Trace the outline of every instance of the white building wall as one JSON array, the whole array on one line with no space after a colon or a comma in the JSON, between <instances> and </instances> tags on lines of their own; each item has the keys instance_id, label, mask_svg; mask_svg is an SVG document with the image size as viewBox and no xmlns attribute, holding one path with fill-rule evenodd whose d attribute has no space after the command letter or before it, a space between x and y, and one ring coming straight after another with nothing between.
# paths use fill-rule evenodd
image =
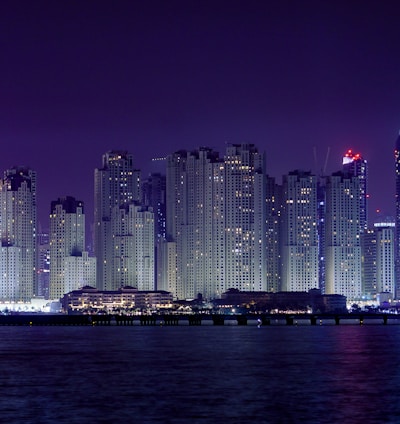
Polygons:
<instances>
[{"instance_id":1,"label":"white building wall","mask_svg":"<svg viewBox=\"0 0 400 424\"><path fill-rule=\"evenodd\" d=\"M326 294L340 294L346 296L349 301L361 299L362 293L361 277L362 275L361 264L360 219L359 182L358 177L353 177L349 178L339 172L329 177L327 181L326 194Z\"/></svg>"},{"instance_id":2,"label":"white building wall","mask_svg":"<svg viewBox=\"0 0 400 424\"><path fill-rule=\"evenodd\" d=\"M69 293L71 291L80 289L85 286L95 287L96 281L96 258L88 256L88 251L83 251L81 256L68 256L64 258L64 287L65 293Z\"/></svg>"},{"instance_id":3,"label":"white building wall","mask_svg":"<svg viewBox=\"0 0 400 424\"><path fill-rule=\"evenodd\" d=\"M376 274L377 276L377 293L385 292L392 293L393 297L395 296L395 283L394 260L394 227L387 227L385 228L376 228L376 235L377 257L376 262L377 270Z\"/></svg>"},{"instance_id":4,"label":"white building wall","mask_svg":"<svg viewBox=\"0 0 400 424\"><path fill-rule=\"evenodd\" d=\"M14 247L19 250L20 260L19 262L14 261L8 262L8 267L14 264L18 266L18 270L11 270L9 267L8 275L19 276L18 288L12 290L13 296L18 296L12 301L30 301L37 289L37 278L36 235L37 225L36 218L37 214L36 207L36 172L29 169L16 167L6 171L4 178L0 183L0 233L2 246L7 248ZM3 280L7 286L10 286L12 280L6 281L7 277L3 276ZM13 285L17 281L13 278Z\"/></svg>"},{"instance_id":5,"label":"white building wall","mask_svg":"<svg viewBox=\"0 0 400 424\"><path fill-rule=\"evenodd\" d=\"M50 299L60 299L63 295L69 291L70 283L65 273L65 258L72 256L81 256L84 250L85 238L85 216L83 212L83 202L78 201L72 197L64 197L52 203L52 210L50 216L50 233L49 237L50 255Z\"/></svg>"},{"instance_id":6,"label":"white building wall","mask_svg":"<svg viewBox=\"0 0 400 424\"><path fill-rule=\"evenodd\" d=\"M129 153L125 151L109 151L102 156L102 167L95 170L94 177L95 192L94 223L94 239L95 255L97 259L97 288L104 290L112 290L117 284L113 281L114 275L114 268L115 262L113 258L114 252L113 244L112 219L113 209L140 200L140 172L134 169L133 162L133 156Z\"/></svg>"},{"instance_id":7,"label":"white building wall","mask_svg":"<svg viewBox=\"0 0 400 424\"><path fill-rule=\"evenodd\" d=\"M115 206L112 217L112 232L113 236L112 241L113 256L112 275L112 290L116 290L125 286L130 286L138 288L138 290L155 290L155 274L154 265L155 259L154 236L154 213L133 203L119 208Z\"/></svg>"},{"instance_id":8,"label":"white building wall","mask_svg":"<svg viewBox=\"0 0 400 424\"><path fill-rule=\"evenodd\" d=\"M316 177L307 172L297 171L284 176L283 187L283 205L284 203L282 234L283 239L282 246L283 269L282 276L282 290L287 291L307 291L311 289L319 287L318 248L318 238L317 223L318 219L317 210L317 184Z\"/></svg>"},{"instance_id":9,"label":"white building wall","mask_svg":"<svg viewBox=\"0 0 400 424\"><path fill-rule=\"evenodd\" d=\"M12 246L0 248L0 301L17 301L21 299L20 288L20 269L22 268L21 259L22 261L21 250L22 249Z\"/></svg>"},{"instance_id":10,"label":"white building wall","mask_svg":"<svg viewBox=\"0 0 400 424\"><path fill-rule=\"evenodd\" d=\"M154 215L152 211L144 210L137 206L133 206L134 219L135 261L136 287L140 290L155 290L155 273L154 265L155 261L154 232Z\"/></svg>"}]
</instances>

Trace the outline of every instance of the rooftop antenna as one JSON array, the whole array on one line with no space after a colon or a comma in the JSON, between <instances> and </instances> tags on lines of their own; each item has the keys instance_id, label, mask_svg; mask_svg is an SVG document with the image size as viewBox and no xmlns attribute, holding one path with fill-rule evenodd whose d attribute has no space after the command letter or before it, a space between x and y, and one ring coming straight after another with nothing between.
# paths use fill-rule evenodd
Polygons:
<instances>
[{"instance_id":1,"label":"rooftop antenna","mask_svg":"<svg viewBox=\"0 0 400 424\"><path fill-rule=\"evenodd\" d=\"M328 162L330 152L330 148L328 145L327 152L325 162L323 170L323 176L327 175L326 174L326 170Z\"/></svg>"},{"instance_id":2,"label":"rooftop antenna","mask_svg":"<svg viewBox=\"0 0 400 424\"><path fill-rule=\"evenodd\" d=\"M317 153L316 146L313 147L314 164L314 168L316 171L318 166L317 157Z\"/></svg>"}]
</instances>

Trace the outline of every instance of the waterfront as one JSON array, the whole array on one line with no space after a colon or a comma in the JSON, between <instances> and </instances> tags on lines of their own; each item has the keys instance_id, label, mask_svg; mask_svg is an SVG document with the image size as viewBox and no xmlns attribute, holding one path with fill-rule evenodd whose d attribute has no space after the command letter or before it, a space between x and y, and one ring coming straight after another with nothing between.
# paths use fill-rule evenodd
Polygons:
<instances>
[{"instance_id":1,"label":"waterfront","mask_svg":"<svg viewBox=\"0 0 400 424\"><path fill-rule=\"evenodd\" d=\"M10 423L108 423L112 422L163 423L300 423L397 423L400 412L397 390L400 383L400 326L367 325L313 326L227 326L129 327L0 327L1 385L3 392L0 401L2 421Z\"/></svg>"}]
</instances>

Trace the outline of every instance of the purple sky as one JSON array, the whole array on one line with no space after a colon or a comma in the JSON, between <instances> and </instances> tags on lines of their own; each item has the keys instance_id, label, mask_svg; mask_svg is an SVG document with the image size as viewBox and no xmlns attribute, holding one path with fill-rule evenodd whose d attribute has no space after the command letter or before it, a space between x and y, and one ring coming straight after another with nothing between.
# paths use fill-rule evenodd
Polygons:
<instances>
[{"instance_id":1,"label":"purple sky","mask_svg":"<svg viewBox=\"0 0 400 424\"><path fill-rule=\"evenodd\" d=\"M369 163L370 210L381 208L385 214L394 215L394 145L400 126L400 31L398 2L384 1L182 1L117 1L7 0L0 3L1 64L0 69L0 136L1 143L0 172L14 165L27 165L38 171L38 194L40 218L43 227L47 227L50 202L61 196L71 195L85 202L89 224L93 217L93 169L101 165L101 155L110 149L126 149L134 154L137 167L148 173L151 169L150 158L166 155L176 150L210 146L223 153L227 142L250 142L266 153L268 172L280 181L281 175L295 169L322 171L329 150L326 173L341 169L341 157L349 147L360 153ZM318 165L313 151L316 146Z\"/></svg>"}]
</instances>

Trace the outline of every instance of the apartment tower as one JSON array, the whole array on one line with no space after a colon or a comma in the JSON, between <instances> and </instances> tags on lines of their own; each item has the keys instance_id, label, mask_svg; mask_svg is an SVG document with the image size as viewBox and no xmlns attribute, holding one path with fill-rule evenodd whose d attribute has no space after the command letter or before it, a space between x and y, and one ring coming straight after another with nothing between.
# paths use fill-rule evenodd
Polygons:
<instances>
[{"instance_id":1,"label":"apartment tower","mask_svg":"<svg viewBox=\"0 0 400 424\"><path fill-rule=\"evenodd\" d=\"M252 144L228 145L224 158L220 158L218 153L208 148L201 148L193 152L179 151L167 157L167 238L170 243L175 243L177 263L176 284L176 298L193 298L201 294L205 299L218 297L229 288L252 291L265 289L265 227L266 189L264 169L264 158Z\"/></svg>"},{"instance_id":2,"label":"apartment tower","mask_svg":"<svg viewBox=\"0 0 400 424\"><path fill-rule=\"evenodd\" d=\"M94 242L95 254L97 261L97 288L101 290L108 290L117 289L121 286L120 282L113 280L114 247L113 242L112 222L113 210L122 206L127 205L135 201L140 201L141 196L140 185L140 171L134 169L132 155L125 151L109 151L102 156L102 167L95 170L94 179L95 190L94 215Z\"/></svg>"},{"instance_id":3,"label":"apartment tower","mask_svg":"<svg viewBox=\"0 0 400 424\"><path fill-rule=\"evenodd\" d=\"M59 300L65 293L79 289L87 285L95 286L96 280L96 262L95 258L89 256L85 249L85 223L84 206L82 201L77 200L73 197L67 196L51 202L50 223L50 284L49 293L50 299Z\"/></svg>"},{"instance_id":4,"label":"apartment tower","mask_svg":"<svg viewBox=\"0 0 400 424\"><path fill-rule=\"evenodd\" d=\"M325 239L326 273L325 290L326 294L340 294L346 296L348 300L360 300L362 295L361 274L361 252L360 229L360 178L348 173L338 172L327 177L326 193Z\"/></svg>"},{"instance_id":5,"label":"apartment tower","mask_svg":"<svg viewBox=\"0 0 400 424\"><path fill-rule=\"evenodd\" d=\"M309 172L299 171L294 171L283 177L283 197L282 202L283 206L282 221L282 291L307 291L319 287L319 265L318 230L317 197L317 177Z\"/></svg>"},{"instance_id":6,"label":"apartment tower","mask_svg":"<svg viewBox=\"0 0 400 424\"><path fill-rule=\"evenodd\" d=\"M36 188L36 172L28 168L22 167L13 167L5 172L4 177L0 182L0 221L1 243L0 266L0 300L9 301L29 301L37 292L37 277L36 272L37 266L36 243L37 219Z\"/></svg>"}]
</instances>

